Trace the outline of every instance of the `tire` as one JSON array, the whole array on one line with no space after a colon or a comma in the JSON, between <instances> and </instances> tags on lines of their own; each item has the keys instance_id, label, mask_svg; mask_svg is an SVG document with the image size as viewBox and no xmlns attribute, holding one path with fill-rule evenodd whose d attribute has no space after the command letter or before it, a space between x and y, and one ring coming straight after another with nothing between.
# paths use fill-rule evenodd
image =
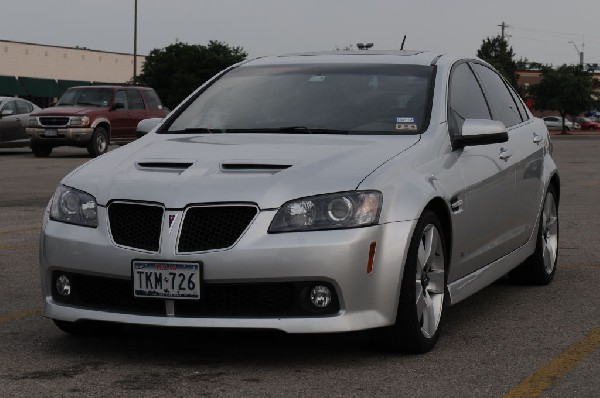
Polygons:
<instances>
[{"instance_id":1,"label":"tire","mask_svg":"<svg viewBox=\"0 0 600 398\"><path fill-rule=\"evenodd\" d=\"M31 147L33 154L37 157L48 157L51 153L53 149L51 146L41 144L37 142L33 142L31 143Z\"/></svg>"},{"instance_id":2,"label":"tire","mask_svg":"<svg viewBox=\"0 0 600 398\"><path fill-rule=\"evenodd\" d=\"M508 274L511 281L518 284L541 285L546 285L550 283L555 276L558 254L559 226L557 195L554 188L550 185L546 193L542 210L540 215L536 247L535 252L524 262Z\"/></svg>"},{"instance_id":3,"label":"tire","mask_svg":"<svg viewBox=\"0 0 600 398\"><path fill-rule=\"evenodd\" d=\"M60 330L66 333L74 335L89 336L102 336L115 333L121 329L120 325L112 323L88 321L76 322L62 321L53 319L53 321Z\"/></svg>"},{"instance_id":4,"label":"tire","mask_svg":"<svg viewBox=\"0 0 600 398\"><path fill-rule=\"evenodd\" d=\"M395 325L380 330L378 338L382 338L385 345L393 350L408 353L425 353L433 348L439 336L446 288L446 243L442 228L438 218L432 211L426 210L419 219L410 243L402 281L396 320Z\"/></svg>"},{"instance_id":5,"label":"tire","mask_svg":"<svg viewBox=\"0 0 600 398\"><path fill-rule=\"evenodd\" d=\"M87 146L88 153L92 157L96 157L101 155L107 152L108 148L108 134L105 128L101 127L96 127L90 141Z\"/></svg>"}]
</instances>

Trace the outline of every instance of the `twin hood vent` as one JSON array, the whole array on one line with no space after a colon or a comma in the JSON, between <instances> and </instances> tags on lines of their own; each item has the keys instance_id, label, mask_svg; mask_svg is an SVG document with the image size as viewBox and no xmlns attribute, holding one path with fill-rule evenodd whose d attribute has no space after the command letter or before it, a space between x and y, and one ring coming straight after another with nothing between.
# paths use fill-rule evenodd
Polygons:
<instances>
[{"instance_id":1,"label":"twin hood vent","mask_svg":"<svg viewBox=\"0 0 600 398\"><path fill-rule=\"evenodd\" d=\"M233 173L237 172L240 173L246 172L253 173L265 173L274 174L284 170L292 166L291 164L254 163L229 162L229 163L220 163L220 169L222 172ZM195 163L192 161L140 161L136 162L136 166L141 170L154 171L169 171L182 172L186 170Z\"/></svg>"}]
</instances>

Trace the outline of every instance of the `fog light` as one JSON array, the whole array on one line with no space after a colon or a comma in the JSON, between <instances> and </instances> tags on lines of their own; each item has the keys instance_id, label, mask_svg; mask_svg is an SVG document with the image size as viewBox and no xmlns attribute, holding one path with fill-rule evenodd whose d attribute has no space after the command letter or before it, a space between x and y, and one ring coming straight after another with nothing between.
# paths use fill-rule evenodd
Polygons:
<instances>
[{"instance_id":1,"label":"fog light","mask_svg":"<svg viewBox=\"0 0 600 398\"><path fill-rule=\"evenodd\" d=\"M320 308L325 308L331 303L332 299L332 294L331 290L327 286L321 285L317 285L312 288L310 294L310 298L311 302L315 307Z\"/></svg>"},{"instance_id":2,"label":"fog light","mask_svg":"<svg viewBox=\"0 0 600 398\"><path fill-rule=\"evenodd\" d=\"M61 275L56 281L56 289L59 294L65 297L69 296L71 292L71 283L67 276L65 275Z\"/></svg>"}]
</instances>

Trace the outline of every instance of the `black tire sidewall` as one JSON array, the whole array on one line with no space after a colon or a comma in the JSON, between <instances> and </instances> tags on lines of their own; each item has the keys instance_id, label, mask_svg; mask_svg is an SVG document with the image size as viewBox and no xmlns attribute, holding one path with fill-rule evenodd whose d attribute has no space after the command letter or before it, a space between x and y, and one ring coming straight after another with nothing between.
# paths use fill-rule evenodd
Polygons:
<instances>
[{"instance_id":1,"label":"black tire sidewall","mask_svg":"<svg viewBox=\"0 0 600 398\"><path fill-rule=\"evenodd\" d=\"M447 270L448 254L446 245L446 241L440 221L433 211L425 210L419 219L415 228L410 244L404 269L395 327L397 338L407 342L407 344L401 344L402 351L419 353L429 351L435 344L439 336L442 324L444 311L442 311L437 329L434 335L430 337L426 337L422 332L418 317L415 295L416 285L416 272L418 251L421 238L426 227L431 224L436 228L440 236L442 246L444 255L444 262L445 272ZM444 275L447 277L447 271Z\"/></svg>"},{"instance_id":2,"label":"black tire sidewall","mask_svg":"<svg viewBox=\"0 0 600 398\"><path fill-rule=\"evenodd\" d=\"M105 128L101 127L96 127L93 133L90 141L88 145L88 152L92 157L96 157L101 155L107 152L108 148L108 134ZM97 140L99 134L103 134L106 145L103 151L100 151L97 146Z\"/></svg>"}]
</instances>

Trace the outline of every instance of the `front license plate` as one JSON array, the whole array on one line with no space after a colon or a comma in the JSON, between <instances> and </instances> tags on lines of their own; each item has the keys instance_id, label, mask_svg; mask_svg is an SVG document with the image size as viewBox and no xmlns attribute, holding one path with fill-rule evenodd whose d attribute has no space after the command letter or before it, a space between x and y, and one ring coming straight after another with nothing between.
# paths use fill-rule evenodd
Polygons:
<instances>
[{"instance_id":1,"label":"front license plate","mask_svg":"<svg viewBox=\"0 0 600 398\"><path fill-rule=\"evenodd\" d=\"M46 129L44 134L45 134L46 137L55 137L59 134L58 133L56 129Z\"/></svg>"},{"instance_id":2,"label":"front license plate","mask_svg":"<svg viewBox=\"0 0 600 398\"><path fill-rule=\"evenodd\" d=\"M200 299L200 267L198 263L156 262L134 261L132 267L134 286L134 297L148 297L178 299Z\"/></svg>"}]
</instances>

